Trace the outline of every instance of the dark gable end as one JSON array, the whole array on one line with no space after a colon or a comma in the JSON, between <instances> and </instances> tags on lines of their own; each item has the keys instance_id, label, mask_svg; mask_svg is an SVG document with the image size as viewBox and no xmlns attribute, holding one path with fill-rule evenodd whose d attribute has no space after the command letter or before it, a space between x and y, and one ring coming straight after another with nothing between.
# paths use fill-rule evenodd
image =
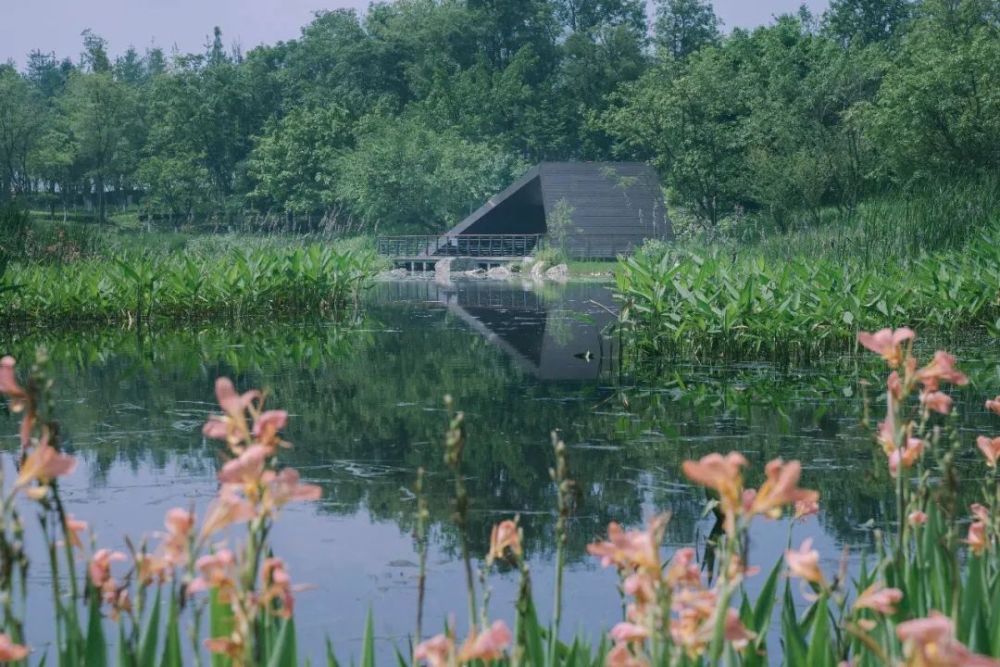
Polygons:
<instances>
[{"instance_id":1,"label":"dark gable end","mask_svg":"<svg viewBox=\"0 0 1000 667\"><path fill-rule=\"evenodd\" d=\"M548 221L558 218L568 220L563 237L570 254L610 258L638 247L644 240L653 238L672 239L672 229L667 217L657 174L650 166L638 163L548 162L532 168L508 188L494 197L450 231L449 235L476 234L540 234L550 232Z\"/></svg>"}]
</instances>

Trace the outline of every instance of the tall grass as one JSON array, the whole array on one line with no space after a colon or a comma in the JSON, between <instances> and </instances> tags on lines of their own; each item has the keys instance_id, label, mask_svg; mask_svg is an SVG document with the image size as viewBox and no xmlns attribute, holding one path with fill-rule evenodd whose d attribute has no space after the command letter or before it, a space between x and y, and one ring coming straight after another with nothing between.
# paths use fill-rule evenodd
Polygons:
<instances>
[{"instance_id":1,"label":"tall grass","mask_svg":"<svg viewBox=\"0 0 1000 667\"><path fill-rule=\"evenodd\" d=\"M123 250L66 264L16 264L9 267L6 278L7 297L0 305L0 315L6 324L43 324L48 325L148 321L160 319L183 320L215 317L240 318L302 313L343 313L356 306L360 294L374 275L375 259L371 252L316 243L294 247L225 248L220 238L200 249L184 252Z\"/></svg>"},{"instance_id":2,"label":"tall grass","mask_svg":"<svg viewBox=\"0 0 1000 667\"><path fill-rule=\"evenodd\" d=\"M863 201L854 208L826 208L816 219L805 215L780 232L763 217L748 217L743 224L735 224L729 233L713 240L712 245L725 247L727 251L741 253L750 252L778 262L789 257L807 256L874 266L883 265L887 258L905 258L944 249L958 249L980 238L983 232L1000 228L1000 176L989 175L976 178L955 180L951 178L916 191L886 193Z\"/></svg>"},{"instance_id":3,"label":"tall grass","mask_svg":"<svg viewBox=\"0 0 1000 667\"><path fill-rule=\"evenodd\" d=\"M924 252L909 258L885 256L880 264L826 258L822 252L789 255L777 261L752 252L736 255L715 249L706 254L670 249L660 253L642 253L620 261L616 277L616 294L621 304L620 323L640 360L676 353L703 355L723 354L808 356L853 347L857 331L882 327L893 322L906 322L935 332L954 333L977 328L993 336L1000 335L1000 232L991 231L961 249Z\"/></svg>"}]
</instances>

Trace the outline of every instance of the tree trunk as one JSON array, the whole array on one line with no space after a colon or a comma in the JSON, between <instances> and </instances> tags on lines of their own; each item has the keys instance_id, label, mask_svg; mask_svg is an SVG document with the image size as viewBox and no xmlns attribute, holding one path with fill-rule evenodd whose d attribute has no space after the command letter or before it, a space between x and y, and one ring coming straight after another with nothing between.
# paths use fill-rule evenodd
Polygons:
<instances>
[{"instance_id":1,"label":"tree trunk","mask_svg":"<svg viewBox=\"0 0 1000 667\"><path fill-rule=\"evenodd\" d=\"M97 178L98 212L98 222L101 224L105 223L106 219L105 183L103 174Z\"/></svg>"}]
</instances>

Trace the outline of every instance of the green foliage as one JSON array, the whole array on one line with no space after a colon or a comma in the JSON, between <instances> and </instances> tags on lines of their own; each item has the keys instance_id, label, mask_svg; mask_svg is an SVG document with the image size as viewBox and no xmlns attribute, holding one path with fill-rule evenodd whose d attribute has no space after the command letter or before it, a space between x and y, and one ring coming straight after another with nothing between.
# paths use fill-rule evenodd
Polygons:
<instances>
[{"instance_id":1,"label":"green foliage","mask_svg":"<svg viewBox=\"0 0 1000 667\"><path fill-rule=\"evenodd\" d=\"M468 141L450 131L436 132L415 118L390 121L371 117L362 122L363 129L355 149L343 157L340 168L342 176L338 186L340 196L366 223L369 229L396 230L403 228L437 231L454 224L492 194L498 191L522 172L525 166L522 161L488 144Z\"/></svg>"},{"instance_id":2,"label":"green foliage","mask_svg":"<svg viewBox=\"0 0 1000 667\"><path fill-rule=\"evenodd\" d=\"M656 0L656 11L655 36L658 45L674 59L681 60L707 46L716 44L720 39L720 20L716 15L710 2L702 0Z\"/></svg>"},{"instance_id":3,"label":"green foliage","mask_svg":"<svg viewBox=\"0 0 1000 667\"><path fill-rule=\"evenodd\" d=\"M165 55L161 50L127 50L112 60L106 40L87 30L80 65L34 51L23 75L10 66L0 67L0 198L14 189L65 218L82 207L102 221L117 207L140 209L150 222L175 226L203 221L229 225L263 216L291 219L294 228L321 220L378 229L421 232L448 225L509 183L527 163L545 160L648 160L661 171L673 207L697 218L693 226L727 238L746 219L763 218L771 231L785 232L803 218L818 226L831 207L850 214L864 201L920 189L975 172L997 172L1000 117L996 95L1000 48L996 0L835 0L821 17L805 11L778 16L770 25L723 36L713 6L704 0L660 0L656 3L655 52L650 51L644 4L636 0L522 0L513 3L403 0L355 10L320 11L295 40L228 53L219 29L202 53Z\"/></svg>"},{"instance_id":4,"label":"green foliage","mask_svg":"<svg viewBox=\"0 0 1000 667\"><path fill-rule=\"evenodd\" d=\"M18 203L14 202L0 205L0 285L4 281L7 268L12 262L16 261L24 256L29 235L30 218L27 212Z\"/></svg>"},{"instance_id":5,"label":"green foliage","mask_svg":"<svg viewBox=\"0 0 1000 667\"><path fill-rule=\"evenodd\" d=\"M620 319L639 357L658 356L674 351L707 355L739 353L809 356L833 349L852 348L857 330L875 329L901 322L938 331L956 331L970 327L997 328L1000 315L997 287L1000 283L1000 257L995 230L960 251L939 251L921 254L906 262L894 257L871 265L845 259L833 260L806 254L769 261L757 254L732 255L714 249L703 254L679 252L645 252L621 261L616 274L618 297L622 304Z\"/></svg>"},{"instance_id":6,"label":"green foliage","mask_svg":"<svg viewBox=\"0 0 1000 667\"><path fill-rule=\"evenodd\" d=\"M329 210L336 205L338 199L336 190L340 176L340 157L353 143L352 125L344 108L332 106L314 109L300 108L293 109L279 121L269 123L263 136L258 140L248 163L248 175L256 184L249 197L265 206L275 206L291 212L304 213Z\"/></svg>"},{"instance_id":7,"label":"green foliage","mask_svg":"<svg viewBox=\"0 0 1000 667\"><path fill-rule=\"evenodd\" d=\"M374 256L367 250L342 249L316 243L295 247L207 247L200 252L193 247L186 252L169 252L157 255L144 251L124 250L108 256L82 260L71 265L16 265L8 279L15 293L0 306L5 321L10 324L43 322L54 323L109 322L163 318L185 320L217 317L238 318L286 313L345 313L352 308L374 274ZM66 277L67 270L73 272L71 280Z\"/></svg>"}]
</instances>

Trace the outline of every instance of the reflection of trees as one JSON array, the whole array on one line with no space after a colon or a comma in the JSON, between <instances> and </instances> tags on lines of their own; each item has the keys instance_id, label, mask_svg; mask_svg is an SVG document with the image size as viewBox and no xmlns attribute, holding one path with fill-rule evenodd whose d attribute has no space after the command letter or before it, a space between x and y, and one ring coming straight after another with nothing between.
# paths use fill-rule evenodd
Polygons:
<instances>
[{"instance_id":1,"label":"reflection of trees","mask_svg":"<svg viewBox=\"0 0 1000 667\"><path fill-rule=\"evenodd\" d=\"M747 484L758 485L764 462L775 457L802 459L806 467L803 484L821 490L827 528L841 540L858 541L856 526L872 518L883 521L891 492L882 458L860 424L862 413L857 382L863 376L878 386L878 365L859 367L849 360L834 359L803 371L764 365L714 367L682 365L664 368L649 389L543 382L528 376L492 346L438 309L407 305L373 309L363 330L343 331L320 324L242 329L222 326L147 335L116 331L43 339L59 371L60 410L71 444L87 452L98 483L113 461L126 461L135 468L172 464L208 472L215 464L214 444L202 443L200 426L214 407L212 384L217 375L233 375L240 387L266 386L293 415L287 438L296 444L286 459L324 487L324 512L365 513L410 531L413 501L409 493L416 467L425 466L434 533L446 548L454 544L448 499L451 487L442 461L443 393L450 392L467 415L470 438L465 460L472 505L472 550L484 552L493 521L520 512L530 551L545 552L553 544L555 494L547 472L553 462L548 432L560 426L570 449L571 471L584 493L571 526L570 558L582 558L584 544L603 533L610 519L636 525L651 507L673 510L668 540L690 542L703 505L704 494L682 484L681 461L715 451L744 450L752 464ZM977 388L960 392L957 404L965 425L988 428L980 397L992 390L983 371ZM12 352L27 359L34 339L10 342Z\"/></svg>"}]
</instances>

